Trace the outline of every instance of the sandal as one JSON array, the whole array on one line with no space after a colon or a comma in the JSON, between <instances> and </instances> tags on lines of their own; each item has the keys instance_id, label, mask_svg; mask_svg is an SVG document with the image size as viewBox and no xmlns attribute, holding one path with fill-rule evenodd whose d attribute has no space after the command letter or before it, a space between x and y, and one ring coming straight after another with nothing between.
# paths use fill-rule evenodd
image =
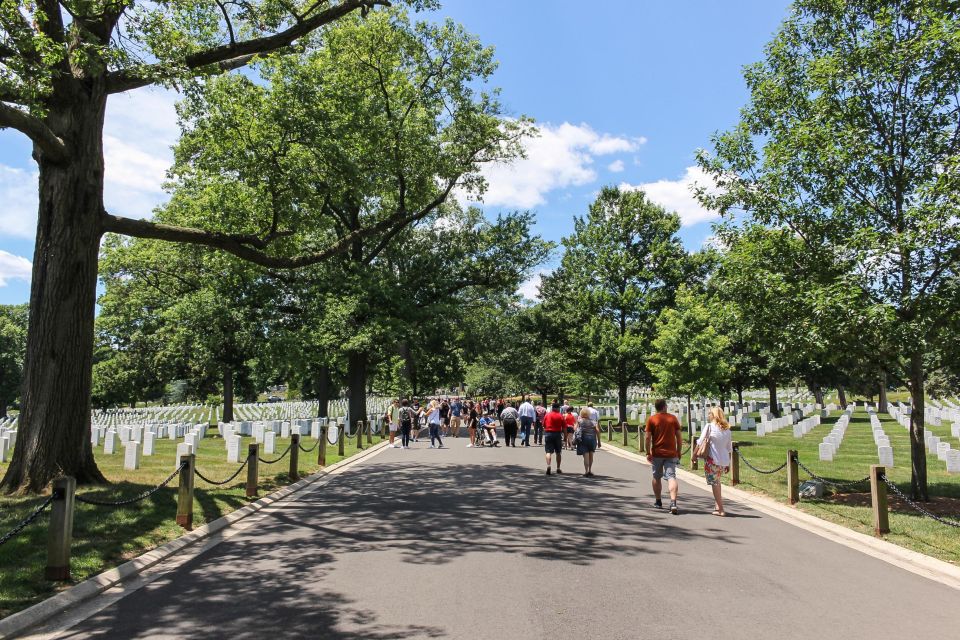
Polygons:
<instances>
[{"instance_id":1,"label":"sandal","mask_svg":"<svg viewBox=\"0 0 960 640\"><path fill-rule=\"evenodd\" d=\"M720 517L725 517L725 512L721 512L717 510L712 511L712 515Z\"/></svg>"}]
</instances>

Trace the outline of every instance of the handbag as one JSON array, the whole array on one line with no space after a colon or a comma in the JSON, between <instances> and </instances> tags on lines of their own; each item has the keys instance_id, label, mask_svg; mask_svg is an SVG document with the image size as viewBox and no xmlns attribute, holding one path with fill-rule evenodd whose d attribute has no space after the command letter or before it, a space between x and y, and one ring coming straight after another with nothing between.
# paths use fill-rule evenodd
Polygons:
<instances>
[{"instance_id":1,"label":"handbag","mask_svg":"<svg viewBox=\"0 0 960 640\"><path fill-rule=\"evenodd\" d=\"M708 423L706 432L704 435L700 443L698 443L694 451L694 457L698 459L706 459L709 453L710 435L712 427Z\"/></svg>"}]
</instances>

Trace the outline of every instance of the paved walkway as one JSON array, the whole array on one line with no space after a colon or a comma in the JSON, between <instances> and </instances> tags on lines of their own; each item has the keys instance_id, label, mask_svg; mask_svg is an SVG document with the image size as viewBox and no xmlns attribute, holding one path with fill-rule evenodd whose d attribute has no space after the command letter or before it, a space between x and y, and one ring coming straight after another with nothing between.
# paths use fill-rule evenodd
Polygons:
<instances>
[{"instance_id":1,"label":"paved walkway","mask_svg":"<svg viewBox=\"0 0 960 640\"><path fill-rule=\"evenodd\" d=\"M956 591L733 503L727 520L710 516L711 499L681 484L681 516L652 509L648 467L608 454L598 454L595 479L582 478L580 458L570 455L563 476L544 477L541 449L465 449L465 439L453 440L449 449L387 450L324 485L267 509L260 522L117 601L60 636L66 638L301 638L344 639L397 638L513 639L758 638L960 638Z\"/></svg>"}]
</instances>

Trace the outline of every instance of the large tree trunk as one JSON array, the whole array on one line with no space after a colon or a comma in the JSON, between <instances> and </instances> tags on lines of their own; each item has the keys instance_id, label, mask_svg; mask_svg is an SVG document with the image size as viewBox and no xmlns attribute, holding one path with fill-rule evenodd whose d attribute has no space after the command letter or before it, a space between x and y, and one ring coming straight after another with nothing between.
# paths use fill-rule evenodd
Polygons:
<instances>
[{"instance_id":1,"label":"large tree trunk","mask_svg":"<svg viewBox=\"0 0 960 640\"><path fill-rule=\"evenodd\" d=\"M878 413L887 413L888 411L887 382L886 373L881 371L879 383L879 392Z\"/></svg>"},{"instance_id":2,"label":"large tree trunk","mask_svg":"<svg viewBox=\"0 0 960 640\"><path fill-rule=\"evenodd\" d=\"M349 418L355 427L357 420L367 420L366 398L367 353L349 352L347 369L349 402Z\"/></svg>"},{"instance_id":3,"label":"large tree trunk","mask_svg":"<svg viewBox=\"0 0 960 640\"><path fill-rule=\"evenodd\" d=\"M736 387L739 407L743 407L743 387L742 383L738 383Z\"/></svg>"},{"instance_id":4,"label":"large tree trunk","mask_svg":"<svg viewBox=\"0 0 960 640\"><path fill-rule=\"evenodd\" d=\"M316 392L318 403L318 407L317 418L328 418L328 407L330 396L330 369L326 366L320 367L316 382Z\"/></svg>"},{"instance_id":5,"label":"large tree trunk","mask_svg":"<svg viewBox=\"0 0 960 640\"><path fill-rule=\"evenodd\" d=\"M233 372L231 367L228 366L223 369L223 414L222 421L226 423L233 422L234 418L234 387Z\"/></svg>"},{"instance_id":6,"label":"large tree trunk","mask_svg":"<svg viewBox=\"0 0 960 640\"><path fill-rule=\"evenodd\" d=\"M845 410L847 406L847 402L844 385L838 385L837 388L838 395L838 399L841 409Z\"/></svg>"},{"instance_id":7,"label":"large tree trunk","mask_svg":"<svg viewBox=\"0 0 960 640\"><path fill-rule=\"evenodd\" d=\"M625 379L622 378L618 383L618 409L621 422L626 421L628 417L627 410L627 391L628 385Z\"/></svg>"},{"instance_id":8,"label":"large tree trunk","mask_svg":"<svg viewBox=\"0 0 960 640\"><path fill-rule=\"evenodd\" d=\"M106 96L101 82L94 79L52 108L46 124L69 145L67 161L54 163L35 147L34 155L39 167L39 196L38 223L33 261L28 329L18 443L10 465L0 486L4 491L40 492L58 475L71 475L81 484L107 482L95 463L90 438L91 386L98 257L102 228L103 161L102 134Z\"/></svg>"},{"instance_id":9,"label":"large tree trunk","mask_svg":"<svg viewBox=\"0 0 960 640\"><path fill-rule=\"evenodd\" d=\"M924 388L923 354L918 350L911 355L910 362L910 388L912 407L910 425L911 457L911 493L913 499L927 501L928 497L926 458L924 413L925 407Z\"/></svg>"},{"instance_id":10,"label":"large tree trunk","mask_svg":"<svg viewBox=\"0 0 960 640\"><path fill-rule=\"evenodd\" d=\"M824 400L822 388L819 384L815 383L810 383L810 389L815 398L815 402L823 407L824 403L823 400Z\"/></svg>"},{"instance_id":11,"label":"large tree trunk","mask_svg":"<svg viewBox=\"0 0 960 640\"><path fill-rule=\"evenodd\" d=\"M541 393L542 402L544 407L549 409L550 405L548 403L548 398L547 389L543 388L537 390Z\"/></svg>"},{"instance_id":12,"label":"large tree trunk","mask_svg":"<svg viewBox=\"0 0 960 640\"><path fill-rule=\"evenodd\" d=\"M775 417L780 417L780 411L778 406L777 389L777 385L776 380L771 376L768 380L768 387L770 410Z\"/></svg>"}]
</instances>

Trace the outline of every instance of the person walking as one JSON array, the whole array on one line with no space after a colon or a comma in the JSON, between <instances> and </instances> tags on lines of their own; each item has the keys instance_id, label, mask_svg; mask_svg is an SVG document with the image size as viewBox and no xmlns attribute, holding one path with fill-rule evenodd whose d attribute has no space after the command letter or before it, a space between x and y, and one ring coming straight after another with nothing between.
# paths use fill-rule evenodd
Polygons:
<instances>
[{"instance_id":1,"label":"person walking","mask_svg":"<svg viewBox=\"0 0 960 640\"><path fill-rule=\"evenodd\" d=\"M460 398L456 397L451 405L451 428L453 437L458 438L461 426L461 417L463 413L463 404Z\"/></svg>"},{"instance_id":2,"label":"person walking","mask_svg":"<svg viewBox=\"0 0 960 640\"><path fill-rule=\"evenodd\" d=\"M546 461L546 475L551 475L551 463L552 455L556 454L556 474L563 474L560 467L564 438L564 433L566 426L565 418L560 411L560 404L554 403L551 408L550 412L546 413L543 422L545 455Z\"/></svg>"},{"instance_id":3,"label":"person walking","mask_svg":"<svg viewBox=\"0 0 960 640\"><path fill-rule=\"evenodd\" d=\"M387 418L389 427L389 447L395 447L399 446L395 442L397 432L399 429L399 421L401 406L400 399L394 399L387 411Z\"/></svg>"},{"instance_id":4,"label":"person walking","mask_svg":"<svg viewBox=\"0 0 960 640\"><path fill-rule=\"evenodd\" d=\"M572 406L568 406L564 412L564 417L566 426L565 433L565 447L570 450L573 450L574 446L574 435L578 419L575 410Z\"/></svg>"},{"instance_id":5,"label":"person walking","mask_svg":"<svg viewBox=\"0 0 960 640\"><path fill-rule=\"evenodd\" d=\"M430 448L443 448L441 436L441 403L434 398L429 405L426 411L431 443ZM435 440L439 446L434 445Z\"/></svg>"},{"instance_id":6,"label":"person walking","mask_svg":"<svg viewBox=\"0 0 960 640\"><path fill-rule=\"evenodd\" d=\"M418 418L417 413L413 408L409 406L409 401L406 399L402 399L399 415L399 426L401 434L401 449L409 449L410 440L413 427L416 423Z\"/></svg>"},{"instance_id":7,"label":"person walking","mask_svg":"<svg viewBox=\"0 0 960 640\"><path fill-rule=\"evenodd\" d=\"M425 414L423 407L422 408L418 400L414 400L412 407L416 414L416 420L412 428L412 440L417 443L418 441L420 430L426 425Z\"/></svg>"},{"instance_id":8,"label":"person walking","mask_svg":"<svg viewBox=\"0 0 960 640\"><path fill-rule=\"evenodd\" d=\"M534 437L534 445L543 444L544 421L547 411L540 401L537 401L535 408Z\"/></svg>"},{"instance_id":9,"label":"person walking","mask_svg":"<svg viewBox=\"0 0 960 640\"><path fill-rule=\"evenodd\" d=\"M729 471L729 467L732 455L732 436L729 424L721 407L715 406L709 410L709 421L698 440L693 456L694 461L701 457L705 457L704 471L706 482L712 489L716 505L713 515L723 517L725 513L721 492L723 474Z\"/></svg>"},{"instance_id":10,"label":"person walking","mask_svg":"<svg viewBox=\"0 0 960 640\"><path fill-rule=\"evenodd\" d=\"M661 398L655 401L656 412L647 420L645 430L645 441L648 462L652 464L653 479L652 486L655 498L655 507L662 508L662 479L666 477L670 498L670 513L676 515L678 511L677 503L678 485L676 478L676 470L682 447L682 429L679 421L674 415L667 412L667 401Z\"/></svg>"},{"instance_id":11,"label":"person walking","mask_svg":"<svg viewBox=\"0 0 960 640\"><path fill-rule=\"evenodd\" d=\"M469 441L466 446L468 448L472 448L477 439L477 431L479 424L479 405L470 400L468 407L468 424L467 422Z\"/></svg>"},{"instance_id":12,"label":"person walking","mask_svg":"<svg viewBox=\"0 0 960 640\"><path fill-rule=\"evenodd\" d=\"M515 402L511 402L510 405L505 407L500 415L501 424L504 430L505 446L510 447L516 447L516 442L519 420L519 414Z\"/></svg>"},{"instance_id":13,"label":"person walking","mask_svg":"<svg viewBox=\"0 0 960 640\"><path fill-rule=\"evenodd\" d=\"M599 439L597 427L597 422L593 419L589 408L583 408L580 413L580 417L575 434L576 449L577 455L583 456L584 470L584 477L593 477L592 466Z\"/></svg>"},{"instance_id":14,"label":"person walking","mask_svg":"<svg viewBox=\"0 0 960 640\"><path fill-rule=\"evenodd\" d=\"M520 426L521 446L530 447L530 438L533 425L537 413L527 397L524 398L518 410L520 422Z\"/></svg>"},{"instance_id":15,"label":"person walking","mask_svg":"<svg viewBox=\"0 0 960 640\"><path fill-rule=\"evenodd\" d=\"M439 409L443 437L449 436L450 428L450 404L446 398L441 401Z\"/></svg>"}]
</instances>

